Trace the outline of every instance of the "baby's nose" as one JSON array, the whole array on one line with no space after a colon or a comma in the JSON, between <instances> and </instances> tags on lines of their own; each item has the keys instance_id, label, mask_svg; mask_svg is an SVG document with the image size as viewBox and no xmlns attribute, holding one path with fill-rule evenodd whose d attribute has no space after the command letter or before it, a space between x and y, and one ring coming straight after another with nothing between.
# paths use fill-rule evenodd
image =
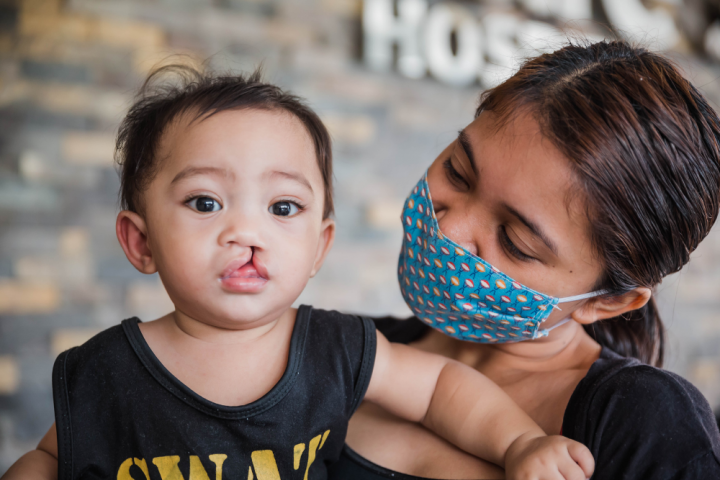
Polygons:
<instances>
[{"instance_id":1,"label":"baby's nose","mask_svg":"<svg viewBox=\"0 0 720 480\"><path fill-rule=\"evenodd\" d=\"M218 242L221 246L236 245L247 248L254 247L263 247L262 234L263 227L262 223L259 219L248 216L238 216L238 218L233 218L229 220L218 237Z\"/></svg>"}]
</instances>

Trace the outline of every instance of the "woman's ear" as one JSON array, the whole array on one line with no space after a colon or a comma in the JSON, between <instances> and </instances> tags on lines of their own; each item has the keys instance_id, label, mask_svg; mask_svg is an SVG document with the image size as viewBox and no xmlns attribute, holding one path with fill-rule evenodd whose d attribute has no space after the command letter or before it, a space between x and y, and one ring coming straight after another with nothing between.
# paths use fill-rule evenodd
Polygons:
<instances>
[{"instance_id":1,"label":"woman's ear","mask_svg":"<svg viewBox=\"0 0 720 480\"><path fill-rule=\"evenodd\" d=\"M578 308L571 314L572 319L581 324L590 324L602 320L619 316L627 312L641 308L649 301L652 295L651 289L646 287L638 287L624 294L610 297L603 297L589 301Z\"/></svg>"},{"instance_id":2,"label":"woman's ear","mask_svg":"<svg viewBox=\"0 0 720 480\"><path fill-rule=\"evenodd\" d=\"M116 235L123 250L131 264L139 271L146 274L156 273L157 269L152 253L148 244L146 223L142 217L136 213L125 210L119 213L116 222Z\"/></svg>"},{"instance_id":3,"label":"woman's ear","mask_svg":"<svg viewBox=\"0 0 720 480\"><path fill-rule=\"evenodd\" d=\"M322 223L320 236L314 264L309 277L314 277L320 269L334 242L336 225L333 219L327 218Z\"/></svg>"}]
</instances>

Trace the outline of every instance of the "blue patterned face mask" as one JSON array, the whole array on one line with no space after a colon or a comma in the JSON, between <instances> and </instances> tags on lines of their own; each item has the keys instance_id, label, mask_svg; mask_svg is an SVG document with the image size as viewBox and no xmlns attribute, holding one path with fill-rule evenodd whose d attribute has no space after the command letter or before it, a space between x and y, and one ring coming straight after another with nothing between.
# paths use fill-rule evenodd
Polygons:
<instances>
[{"instance_id":1,"label":"blue patterned face mask","mask_svg":"<svg viewBox=\"0 0 720 480\"><path fill-rule=\"evenodd\" d=\"M539 338L548 335L549 331L569 321L569 317L549 329L539 329L558 303L575 301L601 295L608 292L599 291L571 297L557 298L542 294L522 285L443 235L439 229L426 179L427 172L408 197L402 216L404 231L403 245L399 261L398 277L404 299L419 319L445 334L463 340L484 343L507 343Z\"/></svg>"}]
</instances>

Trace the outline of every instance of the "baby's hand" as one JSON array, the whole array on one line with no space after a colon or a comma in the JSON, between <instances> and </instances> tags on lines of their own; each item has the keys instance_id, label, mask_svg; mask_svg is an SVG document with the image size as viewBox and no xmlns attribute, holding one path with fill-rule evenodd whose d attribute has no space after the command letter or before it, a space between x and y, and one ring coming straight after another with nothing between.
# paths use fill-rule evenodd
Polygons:
<instances>
[{"instance_id":1,"label":"baby's hand","mask_svg":"<svg viewBox=\"0 0 720 480\"><path fill-rule=\"evenodd\" d=\"M582 444L561 436L544 436L527 439L524 435L512 443L506 454L505 461L506 479L512 480L586 480L593 474L595 464L593 456L587 448Z\"/></svg>"}]
</instances>

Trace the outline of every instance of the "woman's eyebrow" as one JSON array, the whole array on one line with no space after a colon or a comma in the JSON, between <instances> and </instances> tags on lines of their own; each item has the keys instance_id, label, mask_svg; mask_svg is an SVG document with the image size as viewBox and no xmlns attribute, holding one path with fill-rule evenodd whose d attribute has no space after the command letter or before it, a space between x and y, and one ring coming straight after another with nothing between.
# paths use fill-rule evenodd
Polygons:
<instances>
[{"instance_id":1,"label":"woman's eyebrow","mask_svg":"<svg viewBox=\"0 0 720 480\"><path fill-rule=\"evenodd\" d=\"M458 131L458 143L460 144L461 148L469 159L470 161L471 167L476 176L478 175L478 172L473 150L468 137L464 130Z\"/></svg>"},{"instance_id":2,"label":"woman's eyebrow","mask_svg":"<svg viewBox=\"0 0 720 480\"><path fill-rule=\"evenodd\" d=\"M511 214L520 220L531 232L534 235L541 239L544 244L558 257L558 249L556 245L537 224L528 219L515 209L504 203L503 207Z\"/></svg>"}]
</instances>

